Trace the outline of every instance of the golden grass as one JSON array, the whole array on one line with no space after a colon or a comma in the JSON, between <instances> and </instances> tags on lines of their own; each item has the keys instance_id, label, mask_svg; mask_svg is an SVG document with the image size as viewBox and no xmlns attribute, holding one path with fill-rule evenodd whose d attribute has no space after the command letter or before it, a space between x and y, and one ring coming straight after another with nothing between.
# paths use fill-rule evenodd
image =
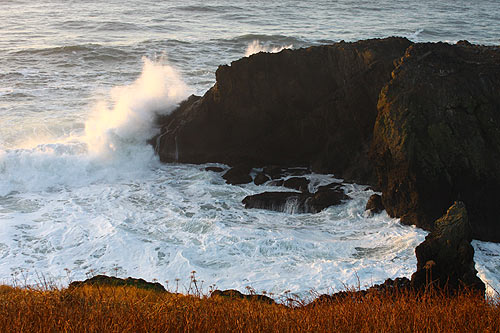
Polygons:
<instances>
[{"instance_id":1,"label":"golden grass","mask_svg":"<svg viewBox=\"0 0 500 333\"><path fill-rule=\"evenodd\" d=\"M292 308L281 305L238 299L219 297L210 298L148 291L130 287L85 286L73 289L38 290L0 286L0 332L200 332L294 332L298 331L315 332L498 332L500 328L500 307L497 301L488 300L472 294L464 293L451 297L439 295L402 293L396 296L371 294L362 299L356 296L335 302Z\"/></svg>"}]
</instances>

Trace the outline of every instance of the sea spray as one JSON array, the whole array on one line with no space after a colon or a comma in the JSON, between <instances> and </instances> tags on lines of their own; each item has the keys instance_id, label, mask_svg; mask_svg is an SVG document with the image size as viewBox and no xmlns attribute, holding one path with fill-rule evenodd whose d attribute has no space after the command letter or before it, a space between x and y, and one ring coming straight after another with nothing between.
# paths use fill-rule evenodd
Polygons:
<instances>
[{"instance_id":1,"label":"sea spray","mask_svg":"<svg viewBox=\"0 0 500 333\"><path fill-rule=\"evenodd\" d=\"M144 145L146 141L154 135L153 124L156 114L166 114L172 111L176 105L188 96L190 90L175 69L169 65L143 58L144 65L140 77L130 85L114 87L111 91L112 108L104 101L99 102L94 109L85 125L85 139L91 152L104 153L117 150L117 146L124 143Z\"/></svg>"},{"instance_id":2,"label":"sea spray","mask_svg":"<svg viewBox=\"0 0 500 333\"><path fill-rule=\"evenodd\" d=\"M125 174L147 172L157 159L152 148L145 141L155 134L153 125L155 114L166 114L172 111L178 103L188 96L190 90L175 69L162 60L158 61L143 58L142 74L130 85L113 87L110 91L110 102L104 100L97 103L85 124L84 133L74 133L64 138L56 137L41 137L28 148L20 148L0 150L0 195L4 196L12 192L33 192L49 190L56 191L66 187L81 186L107 181L114 182Z\"/></svg>"},{"instance_id":3,"label":"sea spray","mask_svg":"<svg viewBox=\"0 0 500 333\"><path fill-rule=\"evenodd\" d=\"M293 45L274 47L267 45L262 44L257 40L253 40L247 47L245 52L245 56L247 57L253 54L261 52L276 53L280 52L284 49L288 49L293 48Z\"/></svg>"}]
</instances>

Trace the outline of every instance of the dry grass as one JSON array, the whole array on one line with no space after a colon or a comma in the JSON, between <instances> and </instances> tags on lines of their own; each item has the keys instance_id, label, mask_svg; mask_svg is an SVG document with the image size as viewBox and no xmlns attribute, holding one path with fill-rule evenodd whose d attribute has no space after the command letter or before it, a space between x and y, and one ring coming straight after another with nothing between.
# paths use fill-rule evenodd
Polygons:
<instances>
[{"instance_id":1,"label":"dry grass","mask_svg":"<svg viewBox=\"0 0 500 333\"><path fill-rule=\"evenodd\" d=\"M293 308L246 300L217 297L210 298L148 291L129 287L107 287L87 286L70 290L66 289L38 290L0 286L0 332L160 332L178 331L199 332L268 332L272 331L287 332L303 331L324 332L498 332L500 328L500 306L497 302L466 293L451 297L427 294L417 295L405 293L395 296L369 295L362 299L355 296L339 301L311 306Z\"/></svg>"}]
</instances>

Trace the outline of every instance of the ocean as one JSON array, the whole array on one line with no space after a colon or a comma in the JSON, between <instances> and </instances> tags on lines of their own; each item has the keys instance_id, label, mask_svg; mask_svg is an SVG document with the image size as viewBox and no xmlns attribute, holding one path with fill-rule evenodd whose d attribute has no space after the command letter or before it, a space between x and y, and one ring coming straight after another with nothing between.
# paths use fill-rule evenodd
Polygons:
<instances>
[{"instance_id":1,"label":"ocean","mask_svg":"<svg viewBox=\"0 0 500 333\"><path fill-rule=\"evenodd\" d=\"M262 291L278 296L292 292L300 297L383 282L387 278L410 276L416 267L414 249L428 233L415 227L404 226L384 213L368 217L363 209L372 191L362 184L350 184L345 187L352 200L317 214L292 214L244 209L240 201L247 195L278 189L270 186L226 185L220 174L204 170L207 165L161 164L146 140L156 133L153 122L156 113L166 114L190 94L202 94L215 83L216 67L260 51L271 52L337 42L402 35L416 42L455 42L465 39L475 44L500 45L500 4L497 0L391 1L228 1L49 1L38 2L13 0L0 2L0 282L8 284L35 284L47 279L62 287L75 280L99 274L156 280L174 290L185 291L192 270L205 287ZM491 293L500 289L500 244L474 241L476 267ZM310 174L311 189L337 180L334 175Z\"/></svg>"}]
</instances>

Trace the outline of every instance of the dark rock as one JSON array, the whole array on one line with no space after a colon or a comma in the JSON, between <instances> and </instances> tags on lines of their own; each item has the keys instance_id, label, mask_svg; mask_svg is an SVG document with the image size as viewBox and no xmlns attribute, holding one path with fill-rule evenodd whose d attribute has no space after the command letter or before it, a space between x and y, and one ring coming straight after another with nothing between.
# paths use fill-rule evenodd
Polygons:
<instances>
[{"instance_id":1,"label":"dark rock","mask_svg":"<svg viewBox=\"0 0 500 333\"><path fill-rule=\"evenodd\" d=\"M476 46L463 42L456 45L440 43L414 44L409 48L392 75L392 79L381 91L378 104L379 111L374 130L372 153L382 193L382 199L389 216L400 217L402 222L431 230L435 220L442 216L455 200L463 201L468 209L473 238L500 242L500 220L498 216L498 204L500 181L500 49L496 47Z\"/></svg>"},{"instance_id":2,"label":"dark rock","mask_svg":"<svg viewBox=\"0 0 500 333\"><path fill-rule=\"evenodd\" d=\"M374 214L377 214L381 212L385 209L383 204L382 202L382 198L381 196L377 194L372 194L374 195L371 195L366 205L365 210L369 211Z\"/></svg>"},{"instance_id":3,"label":"dark rock","mask_svg":"<svg viewBox=\"0 0 500 333\"><path fill-rule=\"evenodd\" d=\"M255 294L246 295L236 290L226 290L222 291L218 290L216 290L211 293L210 297L225 297L235 299L246 299L252 301L257 301L266 303L270 304L274 304L275 302L273 299L265 295Z\"/></svg>"},{"instance_id":4,"label":"dark rock","mask_svg":"<svg viewBox=\"0 0 500 333\"><path fill-rule=\"evenodd\" d=\"M245 206L245 208L252 208L263 209L281 212L294 213L317 213L333 205L341 204L343 200L351 199L341 189L327 189L319 190L315 193L279 192L266 192L245 197L242 202Z\"/></svg>"},{"instance_id":5,"label":"dark rock","mask_svg":"<svg viewBox=\"0 0 500 333\"><path fill-rule=\"evenodd\" d=\"M137 279L129 277L124 279L102 275L97 275L91 278L81 281L75 281L70 284L68 288L75 288L84 286L88 285L93 286L128 286L159 292L166 292L166 290L160 283L156 282L148 282L142 279Z\"/></svg>"},{"instance_id":6,"label":"dark rock","mask_svg":"<svg viewBox=\"0 0 500 333\"><path fill-rule=\"evenodd\" d=\"M381 284L376 284L368 289L370 291L377 291L386 293L399 292L405 291L411 289L411 280L405 277L400 278L399 276L398 278L392 279L387 279Z\"/></svg>"},{"instance_id":7,"label":"dark rock","mask_svg":"<svg viewBox=\"0 0 500 333\"><path fill-rule=\"evenodd\" d=\"M269 176L274 180L274 179L278 179L284 176L282 167L272 165L274 166L267 166L263 168L263 172Z\"/></svg>"},{"instance_id":8,"label":"dark rock","mask_svg":"<svg viewBox=\"0 0 500 333\"><path fill-rule=\"evenodd\" d=\"M242 201L246 208L253 208L269 210L281 212L294 213L305 213L306 209L305 205L306 198L303 194L295 192L266 192L258 194L247 196Z\"/></svg>"},{"instance_id":9,"label":"dark rock","mask_svg":"<svg viewBox=\"0 0 500 333\"><path fill-rule=\"evenodd\" d=\"M377 114L377 101L380 90L390 78L390 74L394 67L394 60L400 58L411 42L404 38L393 38L366 40L353 43L340 42L332 45L312 47L294 50L284 50L279 53L259 53L219 67L216 73L216 83L202 98L192 97L168 116L161 119L161 133L154 139L161 161L196 163L218 162L233 165L243 164L255 166L274 165L311 165L314 172L327 172L358 183L375 184L375 176L372 163L367 158Z\"/></svg>"},{"instance_id":10,"label":"dark rock","mask_svg":"<svg viewBox=\"0 0 500 333\"><path fill-rule=\"evenodd\" d=\"M415 250L417 261L417 271L412 275L411 282L416 289L420 289L424 288L428 285L436 286L442 289L446 288L450 291L455 291L465 287L471 288L484 294L485 286L483 282L477 277L477 273L473 259L474 254L474 250L471 244L471 231L465 206L462 202L456 202L449 209L445 215L436 221L435 226L435 230L428 234L424 242L417 246Z\"/></svg>"},{"instance_id":11,"label":"dark rock","mask_svg":"<svg viewBox=\"0 0 500 333\"><path fill-rule=\"evenodd\" d=\"M205 169L206 171L210 171L219 173L224 171L224 168L219 167L215 167L211 166L212 167L206 167Z\"/></svg>"},{"instance_id":12,"label":"dark rock","mask_svg":"<svg viewBox=\"0 0 500 333\"><path fill-rule=\"evenodd\" d=\"M287 188L298 190L302 192L309 192L308 187L310 180L306 178L302 177L293 177L288 179L283 182L283 186Z\"/></svg>"},{"instance_id":13,"label":"dark rock","mask_svg":"<svg viewBox=\"0 0 500 333\"><path fill-rule=\"evenodd\" d=\"M237 185L242 184L246 184L252 182L252 178L250 175L251 168L246 166L237 166L230 169L222 176L226 181L227 184Z\"/></svg>"},{"instance_id":14,"label":"dark rock","mask_svg":"<svg viewBox=\"0 0 500 333\"><path fill-rule=\"evenodd\" d=\"M264 173L260 172L261 173L258 173L254 179L254 184L257 185L261 185L265 183L271 179L266 175Z\"/></svg>"},{"instance_id":15,"label":"dark rock","mask_svg":"<svg viewBox=\"0 0 500 333\"><path fill-rule=\"evenodd\" d=\"M337 205L342 203L342 201L349 200L351 197L347 196L341 188L335 189L330 189L326 188L322 189L320 188L317 192L310 195L306 200L305 205L308 211L312 213L317 213L330 206Z\"/></svg>"}]
</instances>

